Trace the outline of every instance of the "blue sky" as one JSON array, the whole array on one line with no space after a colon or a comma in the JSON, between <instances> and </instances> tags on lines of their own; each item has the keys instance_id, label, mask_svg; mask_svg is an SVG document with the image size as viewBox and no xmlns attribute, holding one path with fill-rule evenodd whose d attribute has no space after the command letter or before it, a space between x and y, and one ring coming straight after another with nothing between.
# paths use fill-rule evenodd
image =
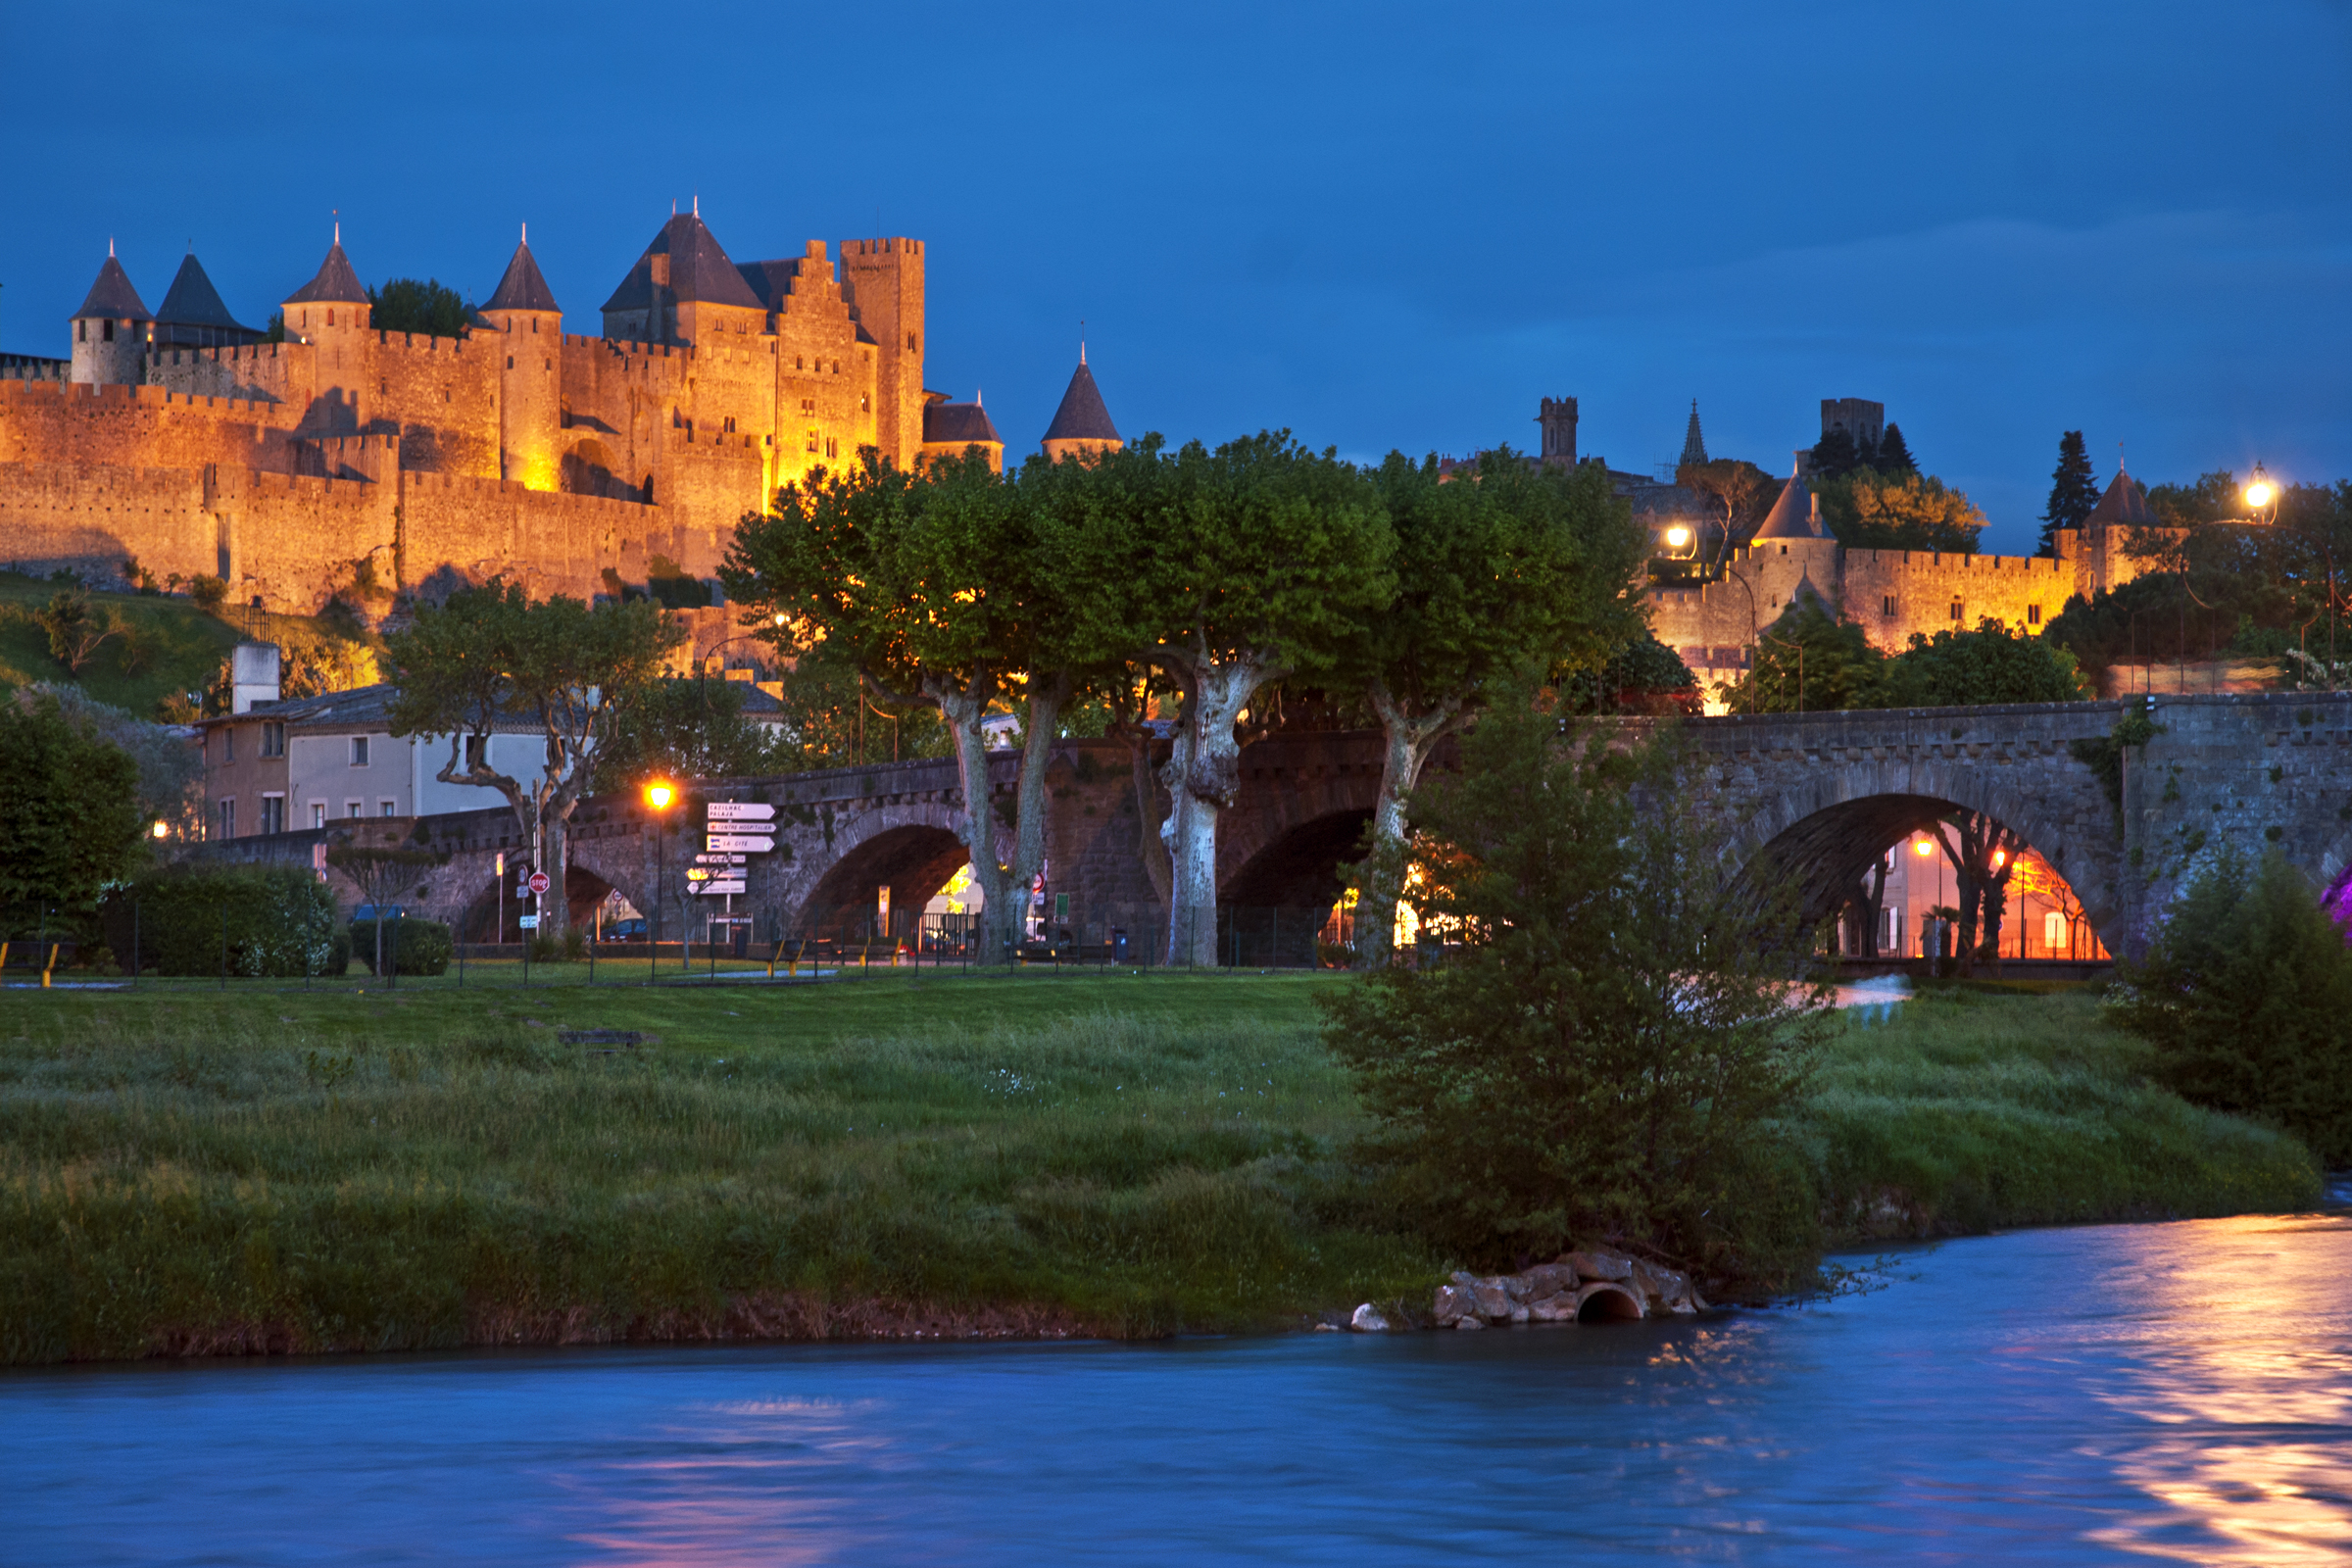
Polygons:
<instances>
[{"instance_id":1,"label":"blue sky","mask_svg":"<svg viewBox=\"0 0 2352 1568\"><path fill-rule=\"evenodd\" d=\"M0 349L53 354L112 237L152 308L190 239L233 309L257 323L317 266L336 208L361 276L432 275L486 296L522 222L574 330L596 330L598 307L670 208L692 199L738 261L883 230L930 244L930 384L985 400L1012 449L1033 448L1068 376L1083 317L1103 394L1122 428L1216 439L1272 424L1356 457L1532 442L1540 396L1580 398L1583 449L1634 468L1670 459L1695 395L1712 450L1776 468L1816 436L1821 397L1881 398L1923 462L1984 506L1996 549L2031 541L2062 428L2083 428L2103 479L2122 441L2132 471L2151 480L2263 461L2293 478L2352 476L2352 4L2339 0L2230 4L1882 6L901 6L886 8L166 5L134 0L104 17L61 5L0 8L17 111L0 145Z\"/></svg>"}]
</instances>

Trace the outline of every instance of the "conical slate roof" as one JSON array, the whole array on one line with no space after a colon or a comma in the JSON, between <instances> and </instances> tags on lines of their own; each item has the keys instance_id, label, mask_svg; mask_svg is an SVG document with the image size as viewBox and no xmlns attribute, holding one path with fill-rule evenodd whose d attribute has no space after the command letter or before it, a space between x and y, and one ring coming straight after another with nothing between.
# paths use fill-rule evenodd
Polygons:
<instances>
[{"instance_id":1,"label":"conical slate roof","mask_svg":"<svg viewBox=\"0 0 2352 1568\"><path fill-rule=\"evenodd\" d=\"M191 251L184 259L162 303L157 318L159 324L199 326L233 331L250 331L233 318L195 256Z\"/></svg>"},{"instance_id":2,"label":"conical slate roof","mask_svg":"<svg viewBox=\"0 0 2352 1568\"><path fill-rule=\"evenodd\" d=\"M1787 483L1763 523L1752 537L1755 541L1770 540L1817 539L1824 536L1811 516L1810 491L1801 477L1792 476Z\"/></svg>"},{"instance_id":3,"label":"conical slate roof","mask_svg":"<svg viewBox=\"0 0 2352 1568\"><path fill-rule=\"evenodd\" d=\"M942 401L927 404L923 411L923 442L928 443L952 443L961 446L977 443L1004 444L979 399L970 403L964 404Z\"/></svg>"},{"instance_id":4,"label":"conical slate roof","mask_svg":"<svg viewBox=\"0 0 2352 1568\"><path fill-rule=\"evenodd\" d=\"M1111 419L1082 352L1082 357L1043 440L1080 440L1122 441Z\"/></svg>"},{"instance_id":5,"label":"conical slate roof","mask_svg":"<svg viewBox=\"0 0 2352 1568\"><path fill-rule=\"evenodd\" d=\"M368 297L337 237L313 279L286 299L284 304L330 303L368 304Z\"/></svg>"},{"instance_id":6,"label":"conical slate roof","mask_svg":"<svg viewBox=\"0 0 2352 1568\"><path fill-rule=\"evenodd\" d=\"M484 313L500 311L561 312L526 243L519 244L492 296L480 309Z\"/></svg>"},{"instance_id":7,"label":"conical slate roof","mask_svg":"<svg viewBox=\"0 0 2352 1568\"><path fill-rule=\"evenodd\" d=\"M678 304L700 302L760 309L765 308L697 214L682 214L668 220L602 309L607 312L649 309L653 306L652 258L660 254L669 257L669 290Z\"/></svg>"},{"instance_id":8,"label":"conical slate roof","mask_svg":"<svg viewBox=\"0 0 2352 1568\"><path fill-rule=\"evenodd\" d=\"M70 319L98 318L153 320L151 316L110 247L110 252L81 307Z\"/></svg>"},{"instance_id":9,"label":"conical slate roof","mask_svg":"<svg viewBox=\"0 0 2352 1568\"><path fill-rule=\"evenodd\" d=\"M2082 526L2085 528L2110 525L2154 526L2160 522L2148 507L2142 487L2120 468Z\"/></svg>"},{"instance_id":10,"label":"conical slate roof","mask_svg":"<svg viewBox=\"0 0 2352 1568\"><path fill-rule=\"evenodd\" d=\"M1702 436L1696 402L1693 398L1687 429L1686 440L1679 460L1681 465L1705 464L1708 460Z\"/></svg>"}]
</instances>

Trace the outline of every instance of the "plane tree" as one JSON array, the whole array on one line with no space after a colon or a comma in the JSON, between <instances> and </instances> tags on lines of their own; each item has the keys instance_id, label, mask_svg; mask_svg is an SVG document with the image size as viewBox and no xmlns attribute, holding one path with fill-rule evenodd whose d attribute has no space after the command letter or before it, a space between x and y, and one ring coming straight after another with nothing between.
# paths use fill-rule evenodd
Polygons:
<instances>
[{"instance_id":1,"label":"plane tree","mask_svg":"<svg viewBox=\"0 0 2352 1568\"><path fill-rule=\"evenodd\" d=\"M443 783L493 788L508 802L539 868L558 890L542 917L544 930L557 935L566 926L567 821L591 783L594 756L661 673L671 651L684 641L685 631L650 601L589 605L563 595L534 604L520 586L495 578L482 586L458 589L440 606L421 605L411 627L387 636L385 662L399 690L389 714L394 735L449 736L450 756L434 776ZM544 737L545 768L526 780L492 766L489 738L500 725L528 720Z\"/></svg>"},{"instance_id":2,"label":"plane tree","mask_svg":"<svg viewBox=\"0 0 2352 1568\"><path fill-rule=\"evenodd\" d=\"M1356 619L1343 650L1342 679L1360 688L1383 732L1383 765L1356 935L1357 962L1373 968L1387 963L1393 944L1392 920L1409 829L1406 803L1438 744L1472 721L1496 688L1526 673L1546 680L1603 664L1613 650L1643 635L1642 614L1635 584L1643 539L1597 465L1564 470L1538 466L1505 448L1445 478L1433 457L1417 463L1395 453L1371 476L1395 537L1395 595L1382 610Z\"/></svg>"},{"instance_id":3,"label":"plane tree","mask_svg":"<svg viewBox=\"0 0 2352 1568\"><path fill-rule=\"evenodd\" d=\"M1289 679L1328 685L1362 619L1378 613L1395 594L1394 535L1375 484L1333 451L1308 452L1284 432L1263 432L1210 449L1197 441L1171 453L1155 435L1123 450L1041 468L1041 511L1052 539L1055 584L1068 598L1073 645L1086 659L1149 666L1176 688L1179 710L1162 774L1171 804L1160 833L1171 857L1168 962L1216 964L1216 847L1219 818L1238 795L1243 720L1267 687Z\"/></svg>"},{"instance_id":4,"label":"plane tree","mask_svg":"<svg viewBox=\"0 0 2352 1568\"><path fill-rule=\"evenodd\" d=\"M853 664L869 695L900 710L935 708L950 733L965 804L962 828L990 947L1017 938L1021 890L1044 863L1045 769L1063 710L1085 679L1068 635L1067 597L1050 580L1030 485L1023 474L1000 475L976 452L905 471L869 450L858 466L783 488L769 513L745 516L719 574L731 599L750 607L744 620L787 655L803 657L818 649ZM1022 753L1009 846L1001 845L983 718L1000 706L1023 710Z\"/></svg>"}]
</instances>

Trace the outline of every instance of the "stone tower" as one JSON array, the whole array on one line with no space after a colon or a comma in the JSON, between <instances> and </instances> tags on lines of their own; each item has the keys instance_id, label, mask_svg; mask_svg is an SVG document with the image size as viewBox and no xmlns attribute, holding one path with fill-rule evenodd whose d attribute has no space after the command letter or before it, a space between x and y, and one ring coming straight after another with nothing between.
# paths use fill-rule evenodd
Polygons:
<instances>
[{"instance_id":1,"label":"stone tower","mask_svg":"<svg viewBox=\"0 0 2352 1568\"><path fill-rule=\"evenodd\" d=\"M1858 398L1823 399L1821 403L1822 433L1825 437L1834 430L1843 430L1859 448L1877 449L1883 439L1885 423L1885 404Z\"/></svg>"},{"instance_id":2,"label":"stone tower","mask_svg":"<svg viewBox=\"0 0 2352 1568\"><path fill-rule=\"evenodd\" d=\"M77 384L139 384L145 380L147 334L153 319L116 257L110 241L109 254L83 303L71 319L74 327L70 379Z\"/></svg>"},{"instance_id":3,"label":"stone tower","mask_svg":"<svg viewBox=\"0 0 2352 1568\"><path fill-rule=\"evenodd\" d=\"M1709 461L1704 444L1695 397L1691 402L1685 442L1679 460L1679 466L1703 465Z\"/></svg>"},{"instance_id":4,"label":"stone tower","mask_svg":"<svg viewBox=\"0 0 2352 1568\"><path fill-rule=\"evenodd\" d=\"M345 435L362 427L361 401L370 368L373 338L369 330L370 303L339 241L339 222L330 249L313 279L283 301L286 337L316 346L311 408L305 420L310 435Z\"/></svg>"},{"instance_id":5,"label":"stone tower","mask_svg":"<svg viewBox=\"0 0 2352 1568\"><path fill-rule=\"evenodd\" d=\"M1541 432L1540 457L1545 466L1573 466L1577 461L1578 404L1574 397L1554 399L1547 397L1541 401L1538 420Z\"/></svg>"},{"instance_id":6,"label":"stone tower","mask_svg":"<svg viewBox=\"0 0 2352 1568\"><path fill-rule=\"evenodd\" d=\"M1041 444L1046 457L1057 462L1067 456L1119 450L1124 444L1111 419L1086 361L1086 351L1082 342L1080 362Z\"/></svg>"},{"instance_id":7,"label":"stone tower","mask_svg":"<svg viewBox=\"0 0 2352 1568\"><path fill-rule=\"evenodd\" d=\"M877 344L876 444L901 464L911 462L921 446L924 427L925 250L922 241L900 237L845 241L841 259L842 286L861 327Z\"/></svg>"},{"instance_id":8,"label":"stone tower","mask_svg":"<svg viewBox=\"0 0 2352 1568\"><path fill-rule=\"evenodd\" d=\"M479 314L503 338L499 375L500 476L535 490L558 490L562 479L560 457L562 313L527 245L527 227L497 287Z\"/></svg>"},{"instance_id":9,"label":"stone tower","mask_svg":"<svg viewBox=\"0 0 2352 1568\"><path fill-rule=\"evenodd\" d=\"M158 309L151 340L155 349L195 349L242 346L262 340L266 334L235 321L192 251L187 254Z\"/></svg>"}]
</instances>

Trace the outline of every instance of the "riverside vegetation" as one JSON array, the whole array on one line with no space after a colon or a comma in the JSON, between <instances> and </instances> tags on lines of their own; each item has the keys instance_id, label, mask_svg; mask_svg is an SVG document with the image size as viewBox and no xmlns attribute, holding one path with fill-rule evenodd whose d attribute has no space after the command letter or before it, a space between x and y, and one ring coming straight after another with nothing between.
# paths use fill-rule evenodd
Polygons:
<instances>
[{"instance_id":1,"label":"riverside vegetation","mask_svg":"<svg viewBox=\"0 0 2352 1568\"><path fill-rule=\"evenodd\" d=\"M1407 1233L1352 1154L1368 1126L1348 1074L1319 1044L1316 995L1349 982L1319 977L1123 975L1085 979L879 979L854 987L624 990L487 996L449 992L0 993L0 1355L11 1361L645 1339L1082 1333L1133 1336L1301 1326L1369 1299L1413 1322L1455 1260ZM2316 1201L2320 1176L2300 1144L2252 1123L2191 1106L2149 1082L2151 1048L2107 1024L2093 995L1978 988L1926 995L1880 1023L1836 1019L1789 1129L1825 1240L2297 1207ZM564 1043L563 1031L638 1031L640 1045Z\"/></svg>"}]
</instances>

